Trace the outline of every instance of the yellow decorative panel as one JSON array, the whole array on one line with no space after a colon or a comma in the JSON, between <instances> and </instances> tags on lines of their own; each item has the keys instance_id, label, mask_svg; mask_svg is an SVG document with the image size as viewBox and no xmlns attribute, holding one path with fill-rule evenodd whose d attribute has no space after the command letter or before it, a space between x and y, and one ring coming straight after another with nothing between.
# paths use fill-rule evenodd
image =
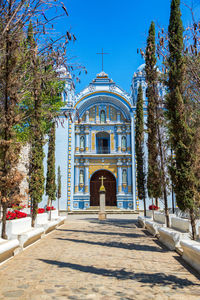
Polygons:
<instances>
[{"instance_id":1,"label":"yellow decorative panel","mask_svg":"<svg viewBox=\"0 0 200 300\"><path fill-rule=\"evenodd\" d=\"M86 119L86 114L84 112L84 114L81 119L83 120L81 121L85 121Z\"/></svg>"},{"instance_id":2,"label":"yellow decorative panel","mask_svg":"<svg viewBox=\"0 0 200 300\"><path fill-rule=\"evenodd\" d=\"M94 121L95 119L95 107L92 107L89 111L89 119L90 121Z\"/></svg>"},{"instance_id":3,"label":"yellow decorative panel","mask_svg":"<svg viewBox=\"0 0 200 300\"><path fill-rule=\"evenodd\" d=\"M122 186L118 186L118 193L121 193L122 191Z\"/></svg>"},{"instance_id":4,"label":"yellow decorative panel","mask_svg":"<svg viewBox=\"0 0 200 300\"><path fill-rule=\"evenodd\" d=\"M116 121L117 119L117 113L115 108L111 107L110 108L110 118L112 121Z\"/></svg>"},{"instance_id":5,"label":"yellow decorative panel","mask_svg":"<svg viewBox=\"0 0 200 300\"><path fill-rule=\"evenodd\" d=\"M131 193L132 191L132 187L130 186L128 186L128 193Z\"/></svg>"},{"instance_id":6,"label":"yellow decorative panel","mask_svg":"<svg viewBox=\"0 0 200 300\"><path fill-rule=\"evenodd\" d=\"M85 186L85 193L88 193L88 186Z\"/></svg>"},{"instance_id":7,"label":"yellow decorative panel","mask_svg":"<svg viewBox=\"0 0 200 300\"><path fill-rule=\"evenodd\" d=\"M111 151L114 151L114 133L111 133L110 137L111 135Z\"/></svg>"},{"instance_id":8,"label":"yellow decorative panel","mask_svg":"<svg viewBox=\"0 0 200 300\"><path fill-rule=\"evenodd\" d=\"M92 132L92 150L95 150L95 132Z\"/></svg>"},{"instance_id":9,"label":"yellow decorative panel","mask_svg":"<svg viewBox=\"0 0 200 300\"><path fill-rule=\"evenodd\" d=\"M78 191L78 186L75 186L75 193L79 192Z\"/></svg>"},{"instance_id":10,"label":"yellow decorative panel","mask_svg":"<svg viewBox=\"0 0 200 300\"><path fill-rule=\"evenodd\" d=\"M96 117L97 120L99 120L99 106L97 106Z\"/></svg>"},{"instance_id":11,"label":"yellow decorative panel","mask_svg":"<svg viewBox=\"0 0 200 300\"><path fill-rule=\"evenodd\" d=\"M107 111L107 119L109 119L109 106L106 107Z\"/></svg>"},{"instance_id":12,"label":"yellow decorative panel","mask_svg":"<svg viewBox=\"0 0 200 300\"><path fill-rule=\"evenodd\" d=\"M115 165L90 165L89 168L89 177L96 171L100 170L104 169L102 170L107 170L114 174L116 178L117 176L117 166Z\"/></svg>"}]
</instances>

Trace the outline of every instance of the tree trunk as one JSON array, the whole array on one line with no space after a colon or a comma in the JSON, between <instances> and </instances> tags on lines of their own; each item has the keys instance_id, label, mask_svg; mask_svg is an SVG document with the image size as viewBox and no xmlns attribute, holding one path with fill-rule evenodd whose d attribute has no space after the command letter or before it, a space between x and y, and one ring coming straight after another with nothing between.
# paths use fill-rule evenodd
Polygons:
<instances>
[{"instance_id":1,"label":"tree trunk","mask_svg":"<svg viewBox=\"0 0 200 300\"><path fill-rule=\"evenodd\" d=\"M196 225L195 219L196 221L195 213L193 208L191 208L190 211L190 218L192 230L192 239L195 240L197 239L196 228L195 224Z\"/></svg>"},{"instance_id":2,"label":"tree trunk","mask_svg":"<svg viewBox=\"0 0 200 300\"><path fill-rule=\"evenodd\" d=\"M158 140L160 156L161 170L162 182L163 190L164 202L165 212L166 222L166 226L169 227L169 213L168 209L167 194L166 182L165 175L164 159L164 155L163 150L161 136L159 124L157 124L157 128ZM156 119L159 120L158 109L158 103L156 106Z\"/></svg>"},{"instance_id":3,"label":"tree trunk","mask_svg":"<svg viewBox=\"0 0 200 300\"><path fill-rule=\"evenodd\" d=\"M38 204L37 202L33 201L32 212L32 227L36 226L35 225L35 220L37 216Z\"/></svg>"},{"instance_id":4,"label":"tree trunk","mask_svg":"<svg viewBox=\"0 0 200 300\"><path fill-rule=\"evenodd\" d=\"M60 214L60 199L58 197L58 217Z\"/></svg>"},{"instance_id":5,"label":"tree trunk","mask_svg":"<svg viewBox=\"0 0 200 300\"><path fill-rule=\"evenodd\" d=\"M5 202L6 203L2 203L3 212L2 221L2 231L1 236L3 239L7 239L6 230L6 221L7 207L7 203Z\"/></svg>"},{"instance_id":6,"label":"tree trunk","mask_svg":"<svg viewBox=\"0 0 200 300\"><path fill-rule=\"evenodd\" d=\"M49 219L51 222L52 210L51 212L52 204L52 200L50 200L50 212Z\"/></svg>"},{"instance_id":7,"label":"tree trunk","mask_svg":"<svg viewBox=\"0 0 200 300\"><path fill-rule=\"evenodd\" d=\"M154 202L152 197L152 216L154 222Z\"/></svg>"},{"instance_id":8,"label":"tree trunk","mask_svg":"<svg viewBox=\"0 0 200 300\"><path fill-rule=\"evenodd\" d=\"M143 200L144 202L144 215L146 218L146 200L145 196Z\"/></svg>"}]
</instances>

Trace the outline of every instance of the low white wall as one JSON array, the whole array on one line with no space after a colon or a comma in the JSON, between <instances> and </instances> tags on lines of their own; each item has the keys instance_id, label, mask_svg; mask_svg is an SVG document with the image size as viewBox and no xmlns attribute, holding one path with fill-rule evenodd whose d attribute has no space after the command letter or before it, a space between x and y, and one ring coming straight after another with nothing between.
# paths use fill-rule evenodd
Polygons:
<instances>
[{"instance_id":1,"label":"low white wall","mask_svg":"<svg viewBox=\"0 0 200 300\"><path fill-rule=\"evenodd\" d=\"M147 210L146 213L146 217L151 218L152 218L152 210Z\"/></svg>"},{"instance_id":2,"label":"low white wall","mask_svg":"<svg viewBox=\"0 0 200 300\"><path fill-rule=\"evenodd\" d=\"M37 216L35 221L35 225L37 228L38 225L42 225L48 223L48 213L40 213L42 214L37 214Z\"/></svg>"},{"instance_id":3,"label":"low white wall","mask_svg":"<svg viewBox=\"0 0 200 300\"><path fill-rule=\"evenodd\" d=\"M178 230L182 232L189 232L190 230L190 221L186 219L178 218L180 217L173 217L175 216L171 217L171 228Z\"/></svg>"},{"instance_id":4,"label":"low white wall","mask_svg":"<svg viewBox=\"0 0 200 300\"><path fill-rule=\"evenodd\" d=\"M51 213L51 219L57 219L58 217L58 210L52 210ZM50 215L50 210L48 213L49 217Z\"/></svg>"},{"instance_id":5,"label":"low white wall","mask_svg":"<svg viewBox=\"0 0 200 300\"><path fill-rule=\"evenodd\" d=\"M180 242L181 246L183 250L183 253L182 258L189 264L194 268L200 273L200 242L189 240L184 240Z\"/></svg>"},{"instance_id":6,"label":"low white wall","mask_svg":"<svg viewBox=\"0 0 200 300\"><path fill-rule=\"evenodd\" d=\"M10 220L6 221L6 233L9 240L13 238L14 236L18 235L23 232L27 231L31 229L31 218L29 217L25 217L25 218ZM0 224L0 231L2 227L2 224Z\"/></svg>"},{"instance_id":7,"label":"low white wall","mask_svg":"<svg viewBox=\"0 0 200 300\"><path fill-rule=\"evenodd\" d=\"M164 224L166 223L166 219L164 214L160 212L154 212L154 221L159 223Z\"/></svg>"}]
</instances>

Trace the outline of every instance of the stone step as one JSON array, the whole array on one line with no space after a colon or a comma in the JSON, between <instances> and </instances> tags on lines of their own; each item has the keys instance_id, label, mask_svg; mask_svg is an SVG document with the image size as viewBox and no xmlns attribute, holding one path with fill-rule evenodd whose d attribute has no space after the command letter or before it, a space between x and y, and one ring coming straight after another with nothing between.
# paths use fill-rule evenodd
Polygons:
<instances>
[{"instance_id":1,"label":"stone step","mask_svg":"<svg viewBox=\"0 0 200 300\"><path fill-rule=\"evenodd\" d=\"M120 210L122 209L116 210L110 210L106 209L106 213L109 214L139 214L139 212L138 211L130 210ZM82 210L72 211L68 212L69 215L88 214L97 214L99 213L99 209L97 210L88 209L86 210Z\"/></svg>"}]
</instances>

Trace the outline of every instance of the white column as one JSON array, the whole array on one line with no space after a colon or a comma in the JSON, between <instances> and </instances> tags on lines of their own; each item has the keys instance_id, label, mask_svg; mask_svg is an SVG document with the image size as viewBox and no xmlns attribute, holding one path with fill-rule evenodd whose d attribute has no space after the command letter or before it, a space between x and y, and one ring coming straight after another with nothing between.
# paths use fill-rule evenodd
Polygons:
<instances>
[{"instance_id":1,"label":"white column","mask_svg":"<svg viewBox=\"0 0 200 300\"><path fill-rule=\"evenodd\" d=\"M121 161L119 158L118 163L118 193L121 193L122 191L122 172Z\"/></svg>"},{"instance_id":2,"label":"white column","mask_svg":"<svg viewBox=\"0 0 200 300\"><path fill-rule=\"evenodd\" d=\"M134 117L132 114L131 119L131 139L132 155L132 187L133 203L133 208L135 211L136 207L136 178L135 161L135 128Z\"/></svg>"},{"instance_id":3,"label":"white column","mask_svg":"<svg viewBox=\"0 0 200 300\"><path fill-rule=\"evenodd\" d=\"M118 152L121 152L121 132L116 133L118 134Z\"/></svg>"},{"instance_id":4,"label":"white column","mask_svg":"<svg viewBox=\"0 0 200 300\"><path fill-rule=\"evenodd\" d=\"M88 193L89 188L88 190L89 182L89 167L87 164L85 167L85 172L84 176L85 182L85 193Z\"/></svg>"},{"instance_id":5,"label":"white column","mask_svg":"<svg viewBox=\"0 0 200 300\"><path fill-rule=\"evenodd\" d=\"M86 111L86 122L88 125L89 121L89 111Z\"/></svg>"}]
</instances>

